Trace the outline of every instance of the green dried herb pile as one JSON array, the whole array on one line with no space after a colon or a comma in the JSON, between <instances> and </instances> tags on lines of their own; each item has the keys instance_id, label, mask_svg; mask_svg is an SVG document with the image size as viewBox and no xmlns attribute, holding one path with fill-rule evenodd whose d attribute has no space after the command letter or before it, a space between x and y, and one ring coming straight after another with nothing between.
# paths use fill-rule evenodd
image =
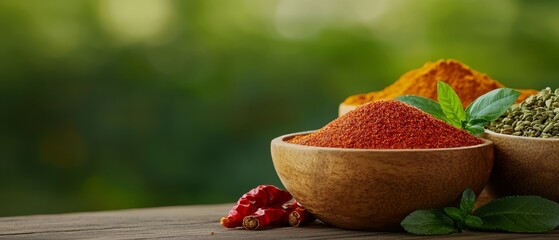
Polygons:
<instances>
[{"instance_id":1,"label":"green dried herb pile","mask_svg":"<svg viewBox=\"0 0 559 240\"><path fill-rule=\"evenodd\" d=\"M553 91L549 88L545 88L538 93L529 97L519 104L518 105L514 105L508 110L501 117L495 121L490 123L487 128L492 131L499 133L518 136L549 138L559 138L559 88Z\"/></svg>"}]
</instances>

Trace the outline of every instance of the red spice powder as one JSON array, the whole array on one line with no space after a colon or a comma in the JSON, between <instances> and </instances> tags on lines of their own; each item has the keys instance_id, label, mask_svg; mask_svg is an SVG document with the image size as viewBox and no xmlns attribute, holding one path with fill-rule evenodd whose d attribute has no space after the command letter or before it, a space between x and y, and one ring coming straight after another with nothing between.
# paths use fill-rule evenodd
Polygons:
<instances>
[{"instance_id":1,"label":"red spice powder","mask_svg":"<svg viewBox=\"0 0 559 240\"><path fill-rule=\"evenodd\" d=\"M287 142L296 144L321 147L344 148L375 149L416 149L439 148L448 148L477 145L483 143L482 139L477 138L463 130L454 127L412 106L396 100L382 100L363 105L331 122L319 130L307 135L295 137Z\"/></svg>"}]
</instances>

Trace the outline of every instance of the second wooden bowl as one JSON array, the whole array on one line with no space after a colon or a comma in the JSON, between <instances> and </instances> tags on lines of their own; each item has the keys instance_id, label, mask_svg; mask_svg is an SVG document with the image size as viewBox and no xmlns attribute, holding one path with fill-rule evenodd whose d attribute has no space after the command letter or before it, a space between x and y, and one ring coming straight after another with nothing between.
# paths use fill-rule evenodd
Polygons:
<instances>
[{"instance_id":1,"label":"second wooden bowl","mask_svg":"<svg viewBox=\"0 0 559 240\"><path fill-rule=\"evenodd\" d=\"M522 137L497 133L486 130L484 137L494 142L495 146L495 166L487 187L488 192L494 197L499 197L511 195L538 195L559 202L559 139L555 138L543 139L545 138Z\"/></svg>"}]
</instances>

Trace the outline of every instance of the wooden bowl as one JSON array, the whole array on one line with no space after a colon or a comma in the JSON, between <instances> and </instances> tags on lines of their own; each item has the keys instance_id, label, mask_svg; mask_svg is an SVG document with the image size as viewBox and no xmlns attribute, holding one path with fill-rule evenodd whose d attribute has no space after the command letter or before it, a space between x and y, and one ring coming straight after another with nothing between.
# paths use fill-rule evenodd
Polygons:
<instances>
[{"instance_id":1,"label":"wooden bowl","mask_svg":"<svg viewBox=\"0 0 559 240\"><path fill-rule=\"evenodd\" d=\"M271 152L274 166L281 181L287 190L310 212L325 223L341 228L382 231L401 231L400 222L412 211L419 209L441 208L457 204L463 191L470 186L477 195L481 192L488 180L493 164L493 143L485 139L483 144L468 147L435 149L414 149L392 150L355 149L314 147L287 143L285 140L311 132L304 132L281 136L271 141Z\"/></svg>"},{"instance_id":2,"label":"wooden bowl","mask_svg":"<svg viewBox=\"0 0 559 240\"><path fill-rule=\"evenodd\" d=\"M551 139L527 137L522 137L496 133L486 129L484 137L494 142L495 148L495 166L486 190L494 197L499 197L511 195L538 195L559 202L559 139Z\"/></svg>"}]
</instances>

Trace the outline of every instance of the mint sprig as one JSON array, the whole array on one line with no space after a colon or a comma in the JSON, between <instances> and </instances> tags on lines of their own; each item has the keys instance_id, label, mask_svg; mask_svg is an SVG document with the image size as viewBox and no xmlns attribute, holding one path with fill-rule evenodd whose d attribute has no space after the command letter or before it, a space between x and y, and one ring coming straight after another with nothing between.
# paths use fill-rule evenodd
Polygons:
<instances>
[{"instance_id":1,"label":"mint sprig","mask_svg":"<svg viewBox=\"0 0 559 240\"><path fill-rule=\"evenodd\" d=\"M448 123L457 128L465 130L476 136L484 132L484 126L500 117L516 100L521 92L508 88L501 88L493 90L479 97L475 100L464 110L461 102L455 91L447 84L442 81L438 81L437 86L438 103L431 99L423 97L410 95L402 96L395 99L416 107L426 112L439 119Z\"/></svg>"},{"instance_id":2,"label":"mint sprig","mask_svg":"<svg viewBox=\"0 0 559 240\"><path fill-rule=\"evenodd\" d=\"M468 188L463 192L459 207L460 208L452 207L448 207L444 208L444 212L454 220L457 230L460 231L466 227L464 226L477 226L481 225L480 220L476 217L471 215L472 210L476 200L475 194L472 190Z\"/></svg>"},{"instance_id":3,"label":"mint sprig","mask_svg":"<svg viewBox=\"0 0 559 240\"><path fill-rule=\"evenodd\" d=\"M463 192L459 207L447 207L443 209L417 210L408 215L401 223L401 226L408 232L418 235L440 235L460 232L464 229L482 231L502 231L522 233L533 233L544 232L552 230L559 226L559 203L541 197L533 196L511 196L494 200L472 212L475 201L475 193L469 188Z\"/></svg>"}]
</instances>

